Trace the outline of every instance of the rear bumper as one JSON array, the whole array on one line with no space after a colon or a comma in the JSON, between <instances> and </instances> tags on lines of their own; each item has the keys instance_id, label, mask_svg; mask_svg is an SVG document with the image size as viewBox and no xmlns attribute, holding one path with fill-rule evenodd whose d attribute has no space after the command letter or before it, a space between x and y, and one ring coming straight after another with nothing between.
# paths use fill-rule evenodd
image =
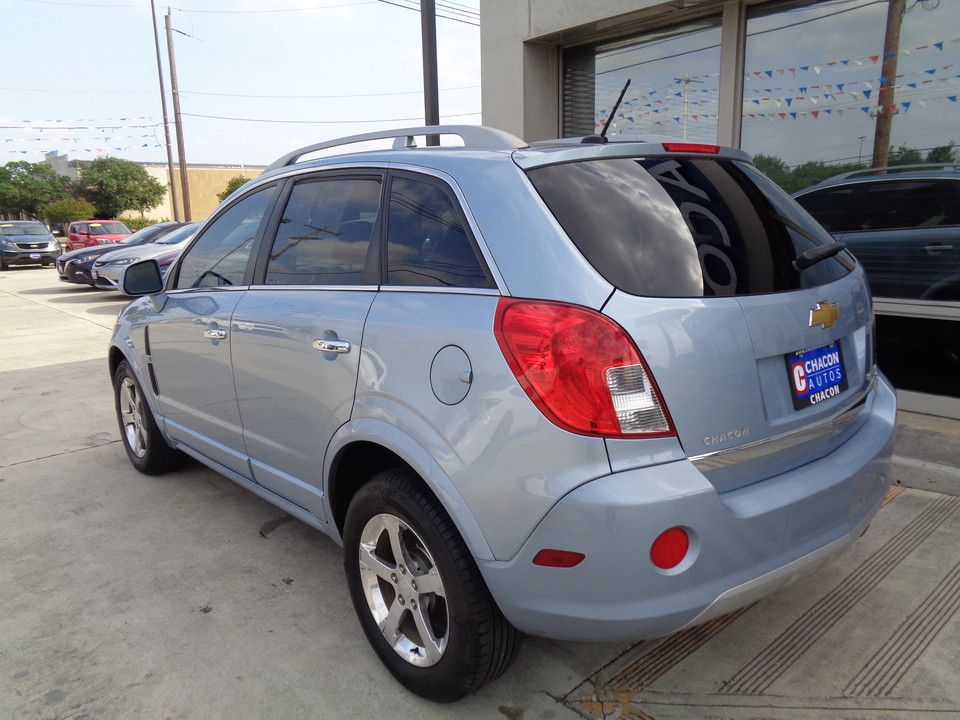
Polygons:
<instances>
[{"instance_id":1,"label":"rear bumper","mask_svg":"<svg viewBox=\"0 0 960 720\"><path fill-rule=\"evenodd\" d=\"M620 640L658 637L740 608L816 570L851 544L862 533L881 506L889 485L896 404L893 389L881 377L867 401L866 421L848 441L828 455L777 476L730 493L719 493L688 459L617 473L586 483L563 498L542 521L514 559L507 562L477 561L490 589L508 620L524 632L559 639L584 640ZM685 529L692 540L687 558L675 569L657 569L648 558L651 545L659 534L676 525ZM532 559L543 548L582 552L587 558L573 569L535 567Z\"/></svg>"}]
</instances>

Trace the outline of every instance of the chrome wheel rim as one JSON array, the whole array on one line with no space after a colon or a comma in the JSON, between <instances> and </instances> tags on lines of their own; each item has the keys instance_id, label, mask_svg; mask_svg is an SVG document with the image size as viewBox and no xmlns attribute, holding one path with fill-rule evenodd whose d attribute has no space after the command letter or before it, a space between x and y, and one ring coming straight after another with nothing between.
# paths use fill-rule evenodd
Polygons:
<instances>
[{"instance_id":1,"label":"chrome wheel rim","mask_svg":"<svg viewBox=\"0 0 960 720\"><path fill-rule=\"evenodd\" d=\"M146 454L147 444L144 427L142 399L135 383L130 378L126 377L122 381L119 396L121 421L125 439L127 445L137 458L142 458Z\"/></svg>"},{"instance_id":2,"label":"chrome wheel rim","mask_svg":"<svg viewBox=\"0 0 960 720\"><path fill-rule=\"evenodd\" d=\"M449 635L449 617L443 584L435 562L425 543L413 529L397 516L379 513L368 521L361 535L359 549L360 579L370 612L388 644L405 660L415 666L429 667L440 661L446 649Z\"/></svg>"}]
</instances>

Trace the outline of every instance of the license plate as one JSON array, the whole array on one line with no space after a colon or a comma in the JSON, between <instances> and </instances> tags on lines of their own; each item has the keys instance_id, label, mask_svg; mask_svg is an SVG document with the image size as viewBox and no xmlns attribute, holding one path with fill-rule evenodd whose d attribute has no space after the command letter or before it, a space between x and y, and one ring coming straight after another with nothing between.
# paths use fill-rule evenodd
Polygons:
<instances>
[{"instance_id":1,"label":"license plate","mask_svg":"<svg viewBox=\"0 0 960 720\"><path fill-rule=\"evenodd\" d=\"M785 356L790 379L794 407L799 410L822 402L838 395L848 388L848 380L845 371L839 342L835 341L824 345L799 351Z\"/></svg>"},{"instance_id":2,"label":"license plate","mask_svg":"<svg viewBox=\"0 0 960 720\"><path fill-rule=\"evenodd\" d=\"M40 253L30 253L29 256L30 259L40 259L41 255Z\"/></svg>"},{"instance_id":3,"label":"license plate","mask_svg":"<svg viewBox=\"0 0 960 720\"><path fill-rule=\"evenodd\" d=\"M99 278L99 273L95 270L91 270L90 275L91 273L91 278L95 280Z\"/></svg>"}]
</instances>

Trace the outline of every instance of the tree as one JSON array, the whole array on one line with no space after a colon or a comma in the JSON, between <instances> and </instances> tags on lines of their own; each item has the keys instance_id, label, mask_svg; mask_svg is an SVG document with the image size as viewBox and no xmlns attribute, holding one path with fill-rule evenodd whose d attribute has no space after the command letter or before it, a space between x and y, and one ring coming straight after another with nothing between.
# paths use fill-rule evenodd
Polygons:
<instances>
[{"instance_id":1,"label":"tree","mask_svg":"<svg viewBox=\"0 0 960 720\"><path fill-rule=\"evenodd\" d=\"M167 190L140 165L134 162L112 157L105 157L96 159L81 168L79 183L79 194L95 206L95 217L99 219L115 218L125 210L137 210L142 213L159 205L165 196Z\"/></svg>"},{"instance_id":2,"label":"tree","mask_svg":"<svg viewBox=\"0 0 960 720\"><path fill-rule=\"evenodd\" d=\"M774 156L770 156L762 154L758 154L753 157L755 166L776 183L782 185L785 178L790 175L790 170L786 163L781 159Z\"/></svg>"},{"instance_id":3,"label":"tree","mask_svg":"<svg viewBox=\"0 0 960 720\"><path fill-rule=\"evenodd\" d=\"M51 203L44 208L44 215L51 223L58 224L67 224L72 222L91 218L95 212L94 206L90 203L84 200L73 198L66 198Z\"/></svg>"},{"instance_id":4,"label":"tree","mask_svg":"<svg viewBox=\"0 0 960 720\"><path fill-rule=\"evenodd\" d=\"M250 180L242 175L233 177L227 182L226 189L217 195L218 201L223 202L227 197L244 184Z\"/></svg>"},{"instance_id":5,"label":"tree","mask_svg":"<svg viewBox=\"0 0 960 720\"><path fill-rule=\"evenodd\" d=\"M928 153L927 158L927 162L932 163L956 163L958 160L955 150L955 141L951 140L949 145L932 148Z\"/></svg>"},{"instance_id":6,"label":"tree","mask_svg":"<svg viewBox=\"0 0 960 720\"><path fill-rule=\"evenodd\" d=\"M901 145L898 149L891 148L888 157L888 166L915 165L924 163L925 161L920 150Z\"/></svg>"},{"instance_id":7,"label":"tree","mask_svg":"<svg viewBox=\"0 0 960 720\"><path fill-rule=\"evenodd\" d=\"M43 215L43 208L51 202L68 197L74 186L70 178L57 176L53 168L42 163L32 163L25 161L14 161L0 168L0 213L9 214L25 214L35 219L41 219Z\"/></svg>"}]
</instances>

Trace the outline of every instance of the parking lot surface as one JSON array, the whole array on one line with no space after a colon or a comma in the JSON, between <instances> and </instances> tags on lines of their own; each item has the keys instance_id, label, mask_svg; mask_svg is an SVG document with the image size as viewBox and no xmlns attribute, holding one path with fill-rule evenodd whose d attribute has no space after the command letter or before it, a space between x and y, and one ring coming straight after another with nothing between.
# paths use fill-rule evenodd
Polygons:
<instances>
[{"instance_id":1,"label":"parking lot surface","mask_svg":"<svg viewBox=\"0 0 960 720\"><path fill-rule=\"evenodd\" d=\"M517 662L503 678L454 706L433 705L405 692L393 681L370 650L354 615L342 573L340 549L333 541L198 463L159 478L140 475L130 466L118 437L105 352L114 319L125 301L118 294L61 284L52 269L24 266L0 274L0 718L98 719L161 718L507 718L511 720L582 718L766 718L954 718L960 710L960 461L960 423L901 413L897 450L897 480L887 503L863 538L834 564L749 608L664 639L639 643L571 643L528 638Z\"/></svg>"}]
</instances>

